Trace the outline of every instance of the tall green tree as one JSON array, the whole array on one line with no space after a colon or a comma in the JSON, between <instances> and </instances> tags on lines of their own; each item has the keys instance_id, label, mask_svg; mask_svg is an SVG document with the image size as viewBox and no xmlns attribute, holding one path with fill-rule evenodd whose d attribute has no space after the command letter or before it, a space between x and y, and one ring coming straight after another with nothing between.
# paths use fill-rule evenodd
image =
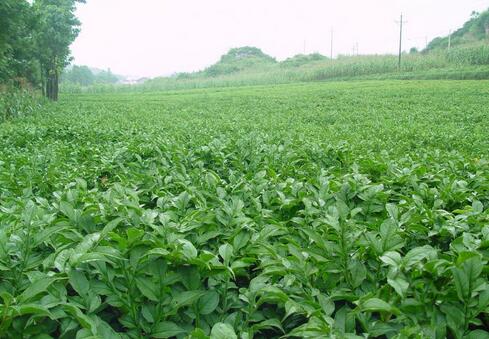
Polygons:
<instances>
[{"instance_id":1,"label":"tall green tree","mask_svg":"<svg viewBox=\"0 0 489 339\"><path fill-rule=\"evenodd\" d=\"M25 0L0 0L0 83L7 83L13 80L20 81L24 79L31 83L37 83L38 65L35 55L33 37L33 33L36 28L36 21L30 4Z\"/></svg>"},{"instance_id":2,"label":"tall green tree","mask_svg":"<svg viewBox=\"0 0 489 339\"><path fill-rule=\"evenodd\" d=\"M58 100L60 72L69 64L70 58L70 45L75 40L79 33L80 29L80 23L75 14L76 7L77 3L84 3L86 0L35 0L33 4L33 9L37 19L38 24L35 33L35 38L37 54L41 70L41 79L42 89L45 96L54 101Z\"/></svg>"}]
</instances>

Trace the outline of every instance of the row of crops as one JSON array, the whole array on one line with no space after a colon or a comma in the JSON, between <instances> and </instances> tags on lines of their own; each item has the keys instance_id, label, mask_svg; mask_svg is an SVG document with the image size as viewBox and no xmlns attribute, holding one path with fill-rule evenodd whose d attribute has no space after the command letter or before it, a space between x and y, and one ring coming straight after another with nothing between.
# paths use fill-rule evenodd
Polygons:
<instances>
[{"instance_id":1,"label":"row of crops","mask_svg":"<svg viewBox=\"0 0 489 339\"><path fill-rule=\"evenodd\" d=\"M154 93L66 96L52 111L6 122L0 127L0 338L215 338L487 338L489 334L489 161L489 108L488 82L377 82L310 84Z\"/></svg>"}]
</instances>

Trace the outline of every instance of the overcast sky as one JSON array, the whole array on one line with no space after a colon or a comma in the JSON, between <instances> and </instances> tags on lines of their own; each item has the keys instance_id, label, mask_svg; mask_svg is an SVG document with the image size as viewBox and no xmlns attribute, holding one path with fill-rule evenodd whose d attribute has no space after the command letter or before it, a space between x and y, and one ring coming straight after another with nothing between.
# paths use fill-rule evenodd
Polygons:
<instances>
[{"instance_id":1,"label":"overcast sky","mask_svg":"<svg viewBox=\"0 0 489 339\"><path fill-rule=\"evenodd\" d=\"M110 68L114 73L133 76L151 76L168 75L175 72L200 70L215 62L231 47L255 46L279 60L301 53L319 52L326 55L330 54L330 31L334 29L334 54L350 54L357 42L360 54L373 53L397 53L400 28L396 22L401 12L405 15L405 50L413 46L423 48L426 40L441 35L447 35L449 30L460 28L474 10L481 11L489 7L489 0L204 0L87 0L86 4L79 5L77 14L82 23L81 33L71 48L76 64L102 68Z\"/></svg>"}]
</instances>

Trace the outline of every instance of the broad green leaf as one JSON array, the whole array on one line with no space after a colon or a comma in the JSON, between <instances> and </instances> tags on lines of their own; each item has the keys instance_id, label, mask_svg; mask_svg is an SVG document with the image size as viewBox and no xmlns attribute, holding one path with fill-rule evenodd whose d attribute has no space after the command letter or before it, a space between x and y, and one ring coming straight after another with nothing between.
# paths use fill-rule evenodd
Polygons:
<instances>
[{"instance_id":1,"label":"broad green leaf","mask_svg":"<svg viewBox=\"0 0 489 339\"><path fill-rule=\"evenodd\" d=\"M97 333L97 323L85 314L77 307L71 304L64 304L63 307L64 311L74 317L82 327L90 331L92 335L96 335Z\"/></svg>"},{"instance_id":2,"label":"broad green leaf","mask_svg":"<svg viewBox=\"0 0 489 339\"><path fill-rule=\"evenodd\" d=\"M156 338L170 338L181 334L186 333L186 331L175 323L170 321L165 321L158 323L155 327L151 335L151 337Z\"/></svg>"},{"instance_id":3,"label":"broad green leaf","mask_svg":"<svg viewBox=\"0 0 489 339\"><path fill-rule=\"evenodd\" d=\"M479 201L478 200L474 200L472 204L472 208L474 213L481 214L483 212L484 208L483 204Z\"/></svg>"},{"instance_id":4,"label":"broad green leaf","mask_svg":"<svg viewBox=\"0 0 489 339\"><path fill-rule=\"evenodd\" d=\"M246 246L249 241L251 237L251 236L248 231L244 231L239 232L233 240L233 246L235 250L235 251L239 251L242 248Z\"/></svg>"},{"instance_id":5,"label":"broad green leaf","mask_svg":"<svg viewBox=\"0 0 489 339\"><path fill-rule=\"evenodd\" d=\"M325 316L330 316L334 313L335 309L335 305L331 298L327 297L322 294L319 294L317 297L320 305Z\"/></svg>"},{"instance_id":6,"label":"broad green leaf","mask_svg":"<svg viewBox=\"0 0 489 339\"><path fill-rule=\"evenodd\" d=\"M399 212L397 206L394 204L386 204L386 209L389 215L393 220L397 222L399 219Z\"/></svg>"},{"instance_id":7,"label":"broad green leaf","mask_svg":"<svg viewBox=\"0 0 489 339\"><path fill-rule=\"evenodd\" d=\"M213 291L209 291L200 297L198 304L198 308L201 315L207 315L213 312L217 307L219 303L219 295L217 292Z\"/></svg>"},{"instance_id":8,"label":"broad green leaf","mask_svg":"<svg viewBox=\"0 0 489 339\"><path fill-rule=\"evenodd\" d=\"M331 328L329 324L327 324L324 320L314 316L309 319L307 323L294 328L290 333L288 333L286 337L290 337L295 338L297 337L302 338L326 338L330 337L331 332Z\"/></svg>"},{"instance_id":9,"label":"broad green leaf","mask_svg":"<svg viewBox=\"0 0 489 339\"><path fill-rule=\"evenodd\" d=\"M19 301L24 302L25 302L33 298L39 294L45 292L47 292L48 287L54 282L59 279L58 278L52 277L44 277L30 284L23 292L19 297Z\"/></svg>"},{"instance_id":10,"label":"broad green leaf","mask_svg":"<svg viewBox=\"0 0 489 339\"><path fill-rule=\"evenodd\" d=\"M367 271L364 264L358 260L352 260L350 263L348 268L350 273L352 287L355 288L359 287L364 281L366 279Z\"/></svg>"},{"instance_id":11,"label":"broad green leaf","mask_svg":"<svg viewBox=\"0 0 489 339\"><path fill-rule=\"evenodd\" d=\"M406 296L406 293L409 287L409 283L403 279L399 277L398 277L394 279L392 279L388 278L388 284L393 287L396 292L403 298Z\"/></svg>"},{"instance_id":12,"label":"broad green leaf","mask_svg":"<svg viewBox=\"0 0 489 339\"><path fill-rule=\"evenodd\" d=\"M120 224L123 219L119 217L107 223L100 233L102 239L104 238L111 232Z\"/></svg>"},{"instance_id":13,"label":"broad green leaf","mask_svg":"<svg viewBox=\"0 0 489 339\"><path fill-rule=\"evenodd\" d=\"M403 262L406 267L409 267L414 265L417 264L423 260L427 258L436 257L437 253L436 252L431 246L427 245L424 246L418 247L417 247L411 250L407 253L403 259Z\"/></svg>"},{"instance_id":14,"label":"broad green leaf","mask_svg":"<svg viewBox=\"0 0 489 339\"><path fill-rule=\"evenodd\" d=\"M209 339L210 337L206 335L204 331L201 329L200 328L196 328L190 333L188 339Z\"/></svg>"},{"instance_id":15,"label":"broad green leaf","mask_svg":"<svg viewBox=\"0 0 489 339\"><path fill-rule=\"evenodd\" d=\"M226 243L226 244L221 245L219 248L219 253L220 255L223 259L225 263L229 263L233 255L233 246L230 246L232 245Z\"/></svg>"},{"instance_id":16,"label":"broad green leaf","mask_svg":"<svg viewBox=\"0 0 489 339\"><path fill-rule=\"evenodd\" d=\"M158 294L157 287L150 278L144 277L145 276L140 276L135 279L136 285L143 295L149 299L155 301L159 301L159 299L157 295Z\"/></svg>"},{"instance_id":17,"label":"broad green leaf","mask_svg":"<svg viewBox=\"0 0 489 339\"><path fill-rule=\"evenodd\" d=\"M198 253L197 250L193 244L189 241L184 239L181 239L179 240L182 245L182 252L184 256L188 259L192 259L196 258Z\"/></svg>"},{"instance_id":18,"label":"broad green leaf","mask_svg":"<svg viewBox=\"0 0 489 339\"><path fill-rule=\"evenodd\" d=\"M477 329L472 331L467 335L463 338L466 339L489 339L489 332L481 329Z\"/></svg>"},{"instance_id":19,"label":"broad green leaf","mask_svg":"<svg viewBox=\"0 0 489 339\"><path fill-rule=\"evenodd\" d=\"M67 263L74 252L74 249L65 249L58 253L54 261L54 266L58 271L63 272L64 272L70 268L68 267L67 269Z\"/></svg>"},{"instance_id":20,"label":"broad green leaf","mask_svg":"<svg viewBox=\"0 0 489 339\"><path fill-rule=\"evenodd\" d=\"M150 256L152 255L164 257L168 256L171 253L167 250L162 248L155 248L145 253L145 256Z\"/></svg>"},{"instance_id":21,"label":"broad green leaf","mask_svg":"<svg viewBox=\"0 0 489 339\"><path fill-rule=\"evenodd\" d=\"M281 323L278 319L268 319L252 326L255 333L261 330L270 329L274 328L279 329L283 334L284 332L284 330Z\"/></svg>"},{"instance_id":22,"label":"broad green leaf","mask_svg":"<svg viewBox=\"0 0 489 339\"><path fill-rule=\"evenodd\" d=\"M89 282L86 277L84 273L76 270L71 270L68 274L70 284L74 289L76 292L82 296L88 294L90 286Z\"/></svg>"},{"instance_id":23,"label":"broad green leaf","mask_svg":"<svg viewBox=\"0 0 489 339\"><path fill-rule=\"evenodd\" d=\"M213 339L237 339L237 336L232 326L226 323L216 323L212 328L210 338Z\"/></svg>"},{"instance_id":24,"label":"broad green leaf","mask_svg":"<svg viewBox=\"0 0 489 339\"><path fill-rule=\"evenodd\" d=\"M402 261L401 256L398 252L389 251L389 252L384 253L380 258L382 261L388 265L395 267L399 267Z\"/></svg>"},{"instance_id":25,"label":"broad green leaf","mask_svg":"<svg viewBox=\"0 0 489 339\"><path fill-rule=\"evenodd\" d=\"M440 306L442 311L446 316L447 324L449 328L450 328L457 338L461 338L464 332L465 321L465 317L462 305L448 304L444 304Z\"/></svg>"},{"instance_id":26,"label":"broad green leaf","mask_svg":"<svg viewBox=\"0 0 489 339\"><path fill-rule=\"evenodd\" d=\"M74 209L72 205L69 203L65 201L61 201L59 207L60 205L60 211L72 222L76 222L76 214Z\"/></svg>"},{"instance_id":27,"label":"broad green leaf","mask_svg":"<svg viewBox=\"0 0 489 339\"><path fill-rule=\"evenodd\" d=\"M261 296L257 304L260 305L266 302L266 303L277 304L285 304L285 303L289 298L286 293L283 292L280 288L273 286L265 286L258 291L257 291L260 295Z\"/></svg>"},{"instance_id":28,"label":"broad green leaf","mask_svg":"<svg viewBox=\"0 0 489 339\"><path fill-rule=\"evenodd\" d=\"M15 306L13 307L15 314L19 316L26 315L35 315L47 317L53 319L55 319L54 318L53 314L49 311L49 309L42 305L38 304L22 304L24 305Z\"/></svg>"},{"instance_id":29,"label":"broad green leaf","mask_svg":"<svg viewBox=\"0 0 489 339\"><path fill-rule=\"evenodd\" d=\"M453 277L459 299L463 302L468 302L472 297L472 293L476 287L476 281L479 276L482 272L483 266L481 259L478 257L473 257L464 261L460 268L452 268Z\"/></svg>"},{"instance_id":30,"label":"broad green leaf","mask_svg":"<svg viewBox=\"0 0 489 339\"><path fill-rule=\"evenodd\" d=\"M184 292L178 293L175 297L174 295L172 302L177 308L185 306L192 304L200 298L206 292L200 291L186 291Z\"/></svg>"},{"instance_id":31,"label":"broad green leaf","mask_svg":"<svg viewBox=\"0 0 489 339\"><path fill-rule=\"evenodd\" d=\"M365 312L381 312L392 313L396 313L396 310L388 303L380 299L376 298L371 298L367 300L360 303L360 309Z\"/></svg>"},{"instance_id":32,"label":"broad green leaf","mask_svg":"<svg viewBox=\"0 0 489 339\"><path fill-rule=\"evenodd\" d=\"M74 250L69 260L71 265L75 265L83 255L84 255L96 245L100 239L100 233L94 233L86 236L83 240Z\"/></svg>"}]
</instances>

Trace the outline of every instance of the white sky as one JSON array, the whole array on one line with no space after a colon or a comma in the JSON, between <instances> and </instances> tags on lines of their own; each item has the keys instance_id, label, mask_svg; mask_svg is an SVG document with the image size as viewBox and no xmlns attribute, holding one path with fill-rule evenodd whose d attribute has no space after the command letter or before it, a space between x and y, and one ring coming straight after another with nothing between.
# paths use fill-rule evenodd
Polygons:
<instances>
[{"instance_id":1,"label":"white sky","mask_svg":"<svg viewBox=\"0 0 489 339\"><path fill-rule=\"evenodd\" d=\"M303 52L305 43L307 53L316 52L330 55L330 30L334 27L334 54L351 54L354 45L358 43L360 54L373 53L394 53L398 50L399 30L396 22L402 10L406 19L404 45L406 50L414 46L424 48L426 38L430 40L438 35L447 35L449 30L460 28L474 10L481 11L489 8L489 0L87 0L86 4L79 5L77 14L82 23L82 31L72 47L75 63L105 69L110 67L114 73L135 76L152 76L167 75L176 72L200 70L215 62L232 47L255 46L280 60Z\"/></svg>"}]
</instances>

